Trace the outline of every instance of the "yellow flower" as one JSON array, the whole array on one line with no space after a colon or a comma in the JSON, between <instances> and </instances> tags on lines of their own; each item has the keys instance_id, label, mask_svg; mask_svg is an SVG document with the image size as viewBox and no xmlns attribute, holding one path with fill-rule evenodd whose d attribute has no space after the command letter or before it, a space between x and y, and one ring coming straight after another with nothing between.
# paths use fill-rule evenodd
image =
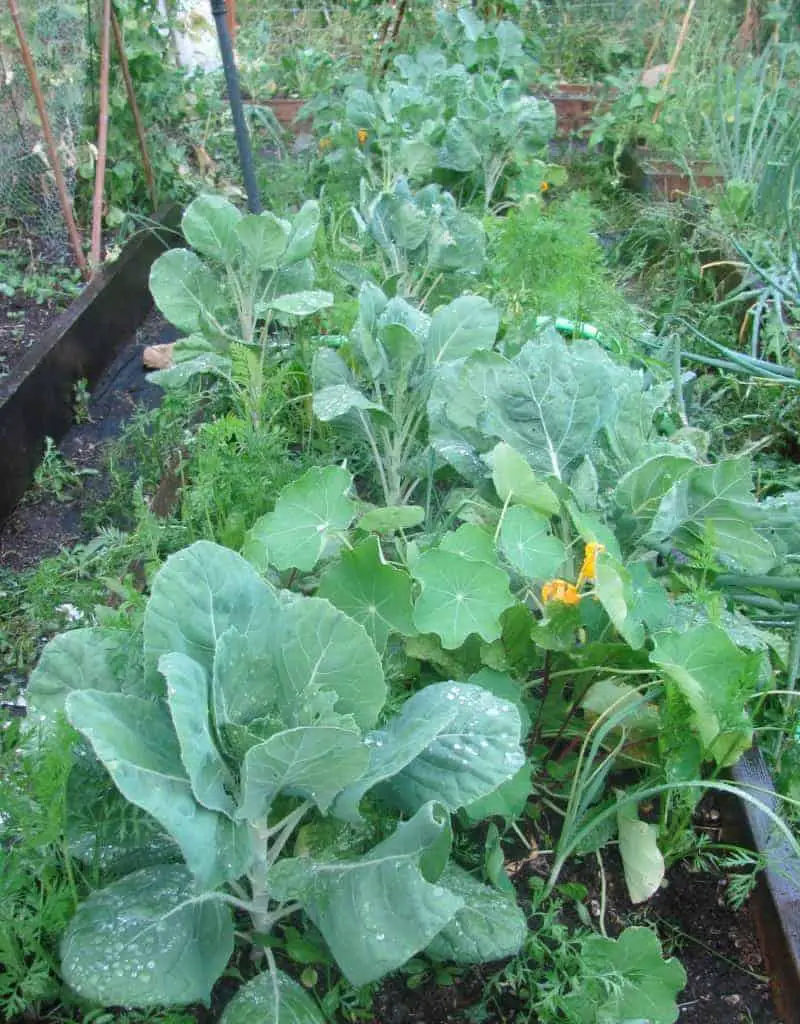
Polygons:
<instances>
[{"instance_id":1,"label":"yellow flower","mask_svg":"<svg viewBox=\"0 0 800 1024\"><path fill-rule=\"evenodd\" d=\"M328 149L332 146L332 140L328 137L323 137L319 143L319 147L320 151L324 151Z\"/></svg>"},{"instance_id":2,"label":"yellow flower","mask_svg":"<svg viewBox=\"0 0 800 1024\"><path fill-rule=\"evenodd\" d=\"M358 140L359 144L364 145L368 138L368 134L367 130L362 128L358 130L357 135Z\"/></svg>"},{"instance_id":3,"label":"yellow flower","mask_svg":"<svg viewBox=\"0 0 800 1024\"><path fill-rule=\"evenodd\" d=\"M585 552L583 561L578 578L578 587L587 582L594 582L596 577L598 555L606 550L603 544L595 542L589 542L585 547Z\"/></svg>"},{"instance_id":4,"label":"yellow flower","mask_svg":"<svg viewBox=\"0 0 800 1024\"><path fill-rule=\"evenodd\" d=\"M547 181L541 181L539 188L540 193L544 194L549 190L550 186Z\"/></svg>"},{"instance_id":5,"label":"yellow flower","mask_svg":"<svg viewBox=\"0 0 800 1024\"><path fill-rule=\"evenodd\" d=\"M545 603L552 602L559 602L568 605L576 605L580 602L581 597L575 585L562 579L555 578L548 581L542 586L542 599Z\"/></svg>"}]
</instances>

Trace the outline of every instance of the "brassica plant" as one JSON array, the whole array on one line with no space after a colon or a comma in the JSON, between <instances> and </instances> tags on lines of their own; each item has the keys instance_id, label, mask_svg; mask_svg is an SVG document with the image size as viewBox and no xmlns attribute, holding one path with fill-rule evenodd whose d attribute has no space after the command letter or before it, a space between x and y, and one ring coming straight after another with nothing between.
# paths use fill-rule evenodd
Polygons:
<instances>
[{"instance_id":1,"label":"brassica plant","mask_svg":"<svg viewBox=\"0 0 800 1024\"><path fill-rule=\"evenodd\" d=\"M493 348L499 324L499 315L486 298L464 294L429 316L402 298L389 298L377 287L366 283L359 294L359 317L352 333L351 353L356 372L333 349L319 348L313 363L314 413L321 421L345 421L362 432L367 440L384 500L387 506L403 505L411 498L423 478L432 474L431 450L427 449L427 406L435 382L442 373L456 374L468 356Z\"/></svg>"},{"instance_id":2,"label":"brassica plant","mask_svg":"<svg viewBox=\"0 0 800 1024\"><path fill-rule=\"evenodd\" d=\"M191 376L210 373L226 376L230 373L230 346L242 345L254 350L263 365L273 323L279 318L308 316L332 304L333 295L313 288L315 272L311 258L320 221L319 205L313 201L306 202L290 222L269 212L245 215L223 197L208 195L196 198L185 210L180 228L191 249L178 248L167 251L154 262L150 274L150 288L157 306L166 318L186 336L174 346L175 367L155 373L150 378L165 387L183 385Z\"/></svg>"},{"instance_id":3,"label":"brassica plant","mask_svg":"<svg viewBox=\"0 0 800 1024\"><path fill-rule=\"evenodd\" d=\"M384 261L384 278L397 278L397 294L407 296L420 295L424 285L433 284L444 274L457 274L474 277L480 273L485 263L486 238L484 229L477 217L459 209L452 195L435 184L428 185L413 194L405 178L398 178L390 189L373 193L366 182L362 180L359 208L352 211L360 232L371 237Z\"/></svg>"},{"instance_id":4,"label":"brassica plant","mask_svg":"<svg viewBox=\"0 0 800 1024\"><path fill-rule=\"evenodd\" d=\"M486 886L450 861L450 813L490 795L524 765L516 706L473 684L449 681L429 685L408 698L394 715L384 717L387 689L380 657L364 628L326 600L276 591L239 555L209 542L199 542L169 558L155 578L144 618L142 645L124 631L99 627L74 630L50 641L30 682L29 697L35 720L63 713L84 736L124 797L153 818L174 843L174 856L142 849L142 867L90 895L69 923L61 947L63 977L80 995L103 1004L147 1006L205 1001L234 951L234 911L249 915L255 944L287 916L302 910L320 930L346 977L357 986L379 978L419 952L467 964L514 954L525 936L525 918L512 899ZM277 970L267 949L271 971L243 988L222 1020L284 1020L278 1004L297 1021L321 1020L311 998ZM327 838L292 848L302 823L307 837L323 816L332 823Z\"/></svg>"}]
</instances>

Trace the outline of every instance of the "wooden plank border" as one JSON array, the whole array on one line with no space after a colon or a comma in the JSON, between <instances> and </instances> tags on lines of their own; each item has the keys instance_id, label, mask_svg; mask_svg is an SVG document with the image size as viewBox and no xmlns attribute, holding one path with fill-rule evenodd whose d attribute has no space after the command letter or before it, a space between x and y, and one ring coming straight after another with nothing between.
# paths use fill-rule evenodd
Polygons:
<instances>
[{"instance_id":1,"label":"wooden plank border","mask_svg":"<svg viewBox=\"0 0 800 1024\"><path fill-rule=\"evenodd\" d=\"M752 899L752 906L759 938L780 1019L786 1024L798 1024L800 1018L800 860L785 836L777 830L768 816L747 800L738 800L746 840L751 843L753 849L766 856L767 866ZM746 753L731 770L732 779L739 785L751 790L756 798L773 812L780 814L781 809L768 768L760 751L754 748Z\"/></svg>"},{"instance_id":2,"label":"wooden plank border","mask_svg":"<svg viewBox=\"0 0 800 1024\"><path fill-rule=\"evenodd\" d=\"M58 441L72 425L75 385L83 377L92 387L151 310L153 302L149 289L149 271L154 260L166 249L179 244L180 208L172 205L159 211L153 226L136 234L123 248L118 260L105 266L63 313L54 321L0 383L0 523L8 516L28 487L44 450L46 436Z\"/></svg>"}]
</instances>

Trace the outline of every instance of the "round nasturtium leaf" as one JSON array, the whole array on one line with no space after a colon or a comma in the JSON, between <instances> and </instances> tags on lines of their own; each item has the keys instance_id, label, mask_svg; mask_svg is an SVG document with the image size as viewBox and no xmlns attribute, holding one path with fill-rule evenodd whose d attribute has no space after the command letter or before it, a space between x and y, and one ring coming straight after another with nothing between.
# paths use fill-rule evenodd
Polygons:
<instances>
[{"instance_id":1,"label":"round nasturtium leaf","mask_svg":"<svg viewBox=\"0 0 800 1024\"><path fill-rule=\"evenodd\" d=\"M422 507L414 505L398 506L380 507L371 509L360 518L357 524L358 528L366 532L385 533L390 533L400 530L409 529L421 524L425 518L425 513Z\"/></svg>"},{"instance_id":2,"label":"round nasturtium leaf","mask_svg":"<svg viewBox=\"0 0 800 1024\"><path fill-rule=\"evenodd\" d=\"M347 496L352 486L352 477L345 469L335 466L312 468L282 490L273 511L259 519L250 532L249 543L259 542L266 547L270 563L280 570L294 568L306 572L313 570L331 538L348 528L355 515L357 504Z\"/></svg>"},{"instance_id":3,"label":"round nasturtium leaf","mask_svg":"<svg viewBox=\"0 0 800 1024\"><path fill-rule=\"evenodd\" d=\"M437 634L445 649L456 649L472 634L476 633L488 642L498 639L502 632L500 614L514 603L506 573L499 568L483 562L468 560L455 553L439 550L431 550L421 555L414 564L412 573L422 588L414 608L414 621L418 631Z\"/></svg>"},{"instance_id":4,"label":"round nasturtium leaf","mask_svg":"<svg viewBox=\"0 0 800 1024\"><path fill-rule=\"evenodd\" d=\"M407 572L386 564L376 537L369 537L350 551L343 551L340 560L332 564L322 575L317 596L325 598L365 628L379 652L384 651L390 632L412 637L417 631L413 621L412 582Z\"/></svg>"},{"instance_id":5,"label":"round nasturtium leaf","mask_svg":"<svg viewBox=\"0 0 800 1024\"><path fill-rule=\"evenodd\" d=\"M513 506L505 511L500 532L500 547L507 560L521 575L530 580L543 580L558 576L564 562L566 552L563 542L552 535L548 518L524 506Z\"/></svg>"},{"instance_id":6,"label":"round nasturtium leaf","mask_svg":"<svg viewBox=\"0 0 800 1024\"><path fill-rule=\"evenodd\" d=\"M491 531L484 527L469 523L465 523L456 530L446 533L439 546L439 550L448 551L457 554L462 558L496 564L497 560L494 539Z\"/></svg>"}]
</instances>

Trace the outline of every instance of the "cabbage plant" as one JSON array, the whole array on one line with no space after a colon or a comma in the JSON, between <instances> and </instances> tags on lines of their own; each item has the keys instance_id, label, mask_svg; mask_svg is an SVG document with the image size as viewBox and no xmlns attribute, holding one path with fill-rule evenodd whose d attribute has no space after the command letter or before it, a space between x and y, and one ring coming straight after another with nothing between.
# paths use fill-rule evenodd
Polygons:
<instances>
[{"instance_id":1,"label":"cabbage plant","mask_svg":"<svg viewBox=\"0 0 800 1024\"><path fill-rule=\"evenodd\" d=\"M445 173L466 197L482 192L486 211L491 208L504 176L533 157L543 155L555 130L555 113L551 102L528 95L519 81L469 73L462 65L446 66L424 52L400 64L405 81L391 78L380 90L350 89L345 98L345 118L354 139L356 131L366 132L390 166L403 171L412 181L429 181L434 172Z\"/></svg>"},{"instance_id":2,"label":"cabbage plant","mask_svg":"<svg viewBox=\"0 0 800 1024\"><path fill-rule=\"evenodd\" d=\"M154 579L139 645L126 630L98 627L64 633L50 641L30 682L29 697L33 718L51 721L64 711L126 800L152 817L173 844L142 847L139 868L88 896L66 929L61 945L62 977L80 996L108 1006L204 1003L234 952L234 911L239 932L247 915L254 943L263 945L278 922L301 910L317 926L346 977L356 986L372 982L420 952L465 964L508 956L519 950L527 925L513 898L484 885L450 860L452 812L486 798L524 765L518 708L475 684L449 680L424 687L387 715L387 688L380 657L364 628L326 600L275 590L238 554L209 542L199 542L169 558ZM268 972L244 986L222 1018L228 1024L240 1021L321 1021L311 997L277 970L267 947Z\"/></svg>"}]
</instances>

